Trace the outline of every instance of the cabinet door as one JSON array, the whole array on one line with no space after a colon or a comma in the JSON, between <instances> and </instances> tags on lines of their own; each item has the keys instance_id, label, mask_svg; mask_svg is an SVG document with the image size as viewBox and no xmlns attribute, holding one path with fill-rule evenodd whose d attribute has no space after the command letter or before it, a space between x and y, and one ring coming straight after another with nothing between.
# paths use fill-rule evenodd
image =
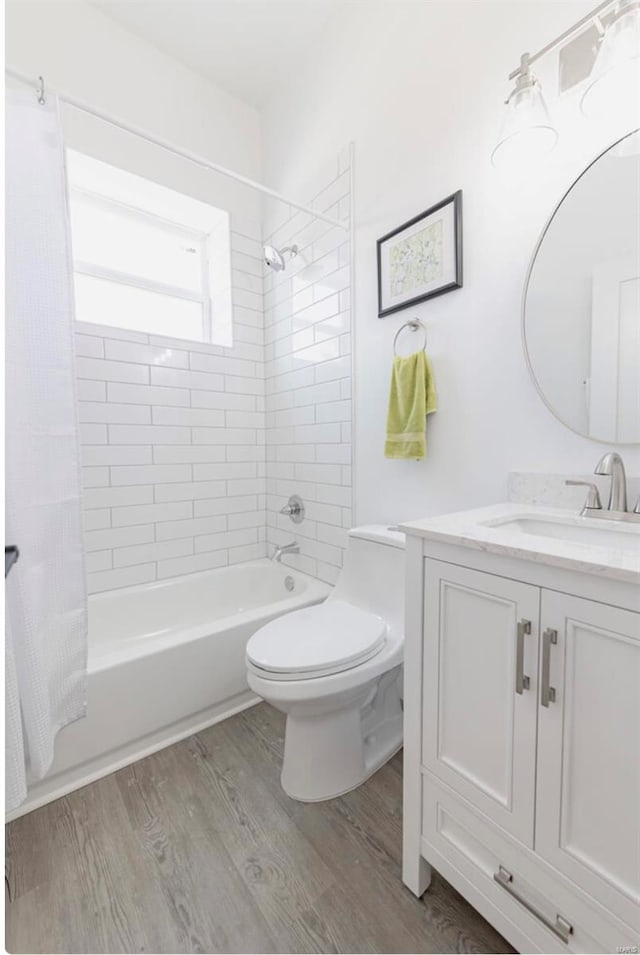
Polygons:
<instances>
[{"instance_id":1,"label":"cabinet door","mask_svg":"<svg viewBox=\"0 0 640 955\"><path fill-rule=\"evenodd\" d=\"M526 584L430 559L425 560L423 762L432 772L515 837L532 847L534 818L539 589ZM521 663L518 657L518 643L522 650Z\"/></svg>"},{"instance_id":2,"label":"cabinet door","mask_svg":"<svg viewBox=\"0 0 640 955\"><path fill-rule=\"evenodd\" d=\"M640 927L640 614L553 592L543 590L540 685L542 695L539 722L536 834L536 852L630 925ZM552 692L545 694L545 684Z\"/></svg>"}]
</instances>

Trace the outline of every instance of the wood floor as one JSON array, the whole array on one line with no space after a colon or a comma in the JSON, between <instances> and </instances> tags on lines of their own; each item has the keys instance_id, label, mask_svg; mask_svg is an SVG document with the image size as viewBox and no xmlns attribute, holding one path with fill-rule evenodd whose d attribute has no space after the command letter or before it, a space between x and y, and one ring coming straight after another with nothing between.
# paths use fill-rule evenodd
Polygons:
<instances>
[{"instance_id":1,"label":"wood floor","mask_svg":"<svg viewBox=\"0 0 640 955\"><path fill-rule=\"evenodd\" d=\"M438 875L421 901L414 898L401 882L401 754L355 792L329 802L308 805L294 802L282 792L279 781L284 725L281 715L263 703L7 825L7 951L14 953L77 953L104 952L343 953L510 952L514 950Z\"/></svg>"}]
</instances>

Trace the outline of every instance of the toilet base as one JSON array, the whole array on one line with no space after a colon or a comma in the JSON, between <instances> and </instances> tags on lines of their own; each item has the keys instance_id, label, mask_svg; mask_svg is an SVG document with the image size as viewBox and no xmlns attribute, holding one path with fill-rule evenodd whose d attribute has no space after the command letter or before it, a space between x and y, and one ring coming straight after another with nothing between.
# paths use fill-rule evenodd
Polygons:
<instances>
[{"instance_id":1,"label":"toilet base","mask_svg":"<svg viewBox=\"0 0 640 955\"><path fill-rule=\"evenodd\" d=\"M284 767L281 777L281 784L284 791L289 797L297 801L310 803L324 801L341 796L356 789L365 782L373 775L401 749L403 744L401 732L400 737L391 748L387 749L375 762L370 765L363 776L353 780L344 788L330 792L323 791L320 795L304 795L288 788Z\"/></svg>"},{"instance_id":2,"label":"toilet base","mask_svg":"<svg viewBox=\"0 0 640 955\"><path fill-rule=\"evenodd\" d=\"M356 788L363 783L401 748L403 740L403 718L399 684L401 668L397 667L382 676L372 688L364 689L359 699L342 709L329 712L307 714L297 708L295 713L288 711L285 734L285 750L281 781L284 790L291 798L305 802L315 802L337 797Z\"/></svg>"}]
</instances>

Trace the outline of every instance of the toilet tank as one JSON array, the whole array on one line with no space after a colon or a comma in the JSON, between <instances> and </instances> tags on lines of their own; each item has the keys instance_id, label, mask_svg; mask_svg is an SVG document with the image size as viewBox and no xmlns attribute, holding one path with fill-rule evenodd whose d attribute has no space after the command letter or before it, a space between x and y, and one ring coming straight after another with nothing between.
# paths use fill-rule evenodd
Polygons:
<instances>
[{"instance_id":1,"label":"toilet tank","mask_svg":"<svg viewBox=\"0 0 640 955\"><path fill-rule=\"evenodd\" d=\"M390 529L385 525L369 525L349 530L349 540L340 577L329 599L341 599L379 615L386 620L392 632L403 634L404 620L405 538L403 533Z\"/></svg>"}]
</instances>

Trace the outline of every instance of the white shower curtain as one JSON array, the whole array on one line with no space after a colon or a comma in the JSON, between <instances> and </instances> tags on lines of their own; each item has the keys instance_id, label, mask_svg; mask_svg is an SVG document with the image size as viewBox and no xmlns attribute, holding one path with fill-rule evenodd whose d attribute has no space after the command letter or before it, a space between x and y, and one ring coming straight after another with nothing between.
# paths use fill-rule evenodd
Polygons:
<instances>
[{"instance_id":1,"label":"white shower curtain","mask_svg":"<svg viewBox=\"0 0 640 955\"><path fill-rule=\"evenodd\" d=\"M6 132L6 543L18 545L20 557L6 580L6 808L11 811L25 799L28 782L44 777L52 763L55 737L60 728L84 714L86 689L87 605L82 529L78 430L73 363L73 292L63 144L57 101L51 96L43 107L32 92L7 93Z\"/></svg>"}]
</instances>

